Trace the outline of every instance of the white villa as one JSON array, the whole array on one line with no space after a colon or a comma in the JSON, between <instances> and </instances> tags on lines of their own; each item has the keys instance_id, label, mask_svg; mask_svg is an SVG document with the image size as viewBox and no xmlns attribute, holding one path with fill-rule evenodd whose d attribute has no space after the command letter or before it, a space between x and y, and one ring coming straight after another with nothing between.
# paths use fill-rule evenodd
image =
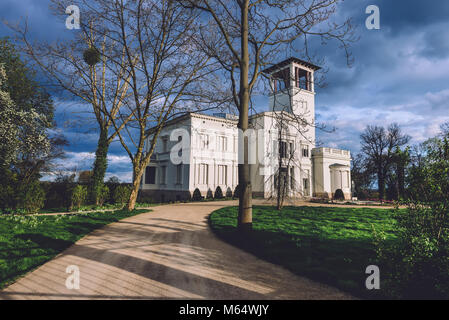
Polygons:
<instances>
[{"instance_id":1,"label":"white villa","mask_svg":"<svg viewBox=\"0 0 449 320\"><path fill-rule=\"evenodd\" d=\"M270 76L272 92L269 99L269 111L250 116L250 123L254 134L249 136L250 148L251 177L253 196L268 198L274 195L278 173L288 182L288 195L294 198L306 198L315 197L332 198L337 189L341 189L348 200L351 196L350 152L345 150L315 147L315 106L314 73L319 67L296 58L290 58L265 70L264 73ZM197 188L205 197L209 189L213 194L219 185L224 194L234 191L238 183L239 145L239 134L236 117L228 114L219 114L209 115L197 113L189 113L167 122L161 132L150 164L147 168L143 177L140 191L143 195L151 197L156 201L182 200L189 199ZM172 161L173 154L181 156L182 162ZM185 135L172 134L183 131Z\"/></svg>"}]
</instances>

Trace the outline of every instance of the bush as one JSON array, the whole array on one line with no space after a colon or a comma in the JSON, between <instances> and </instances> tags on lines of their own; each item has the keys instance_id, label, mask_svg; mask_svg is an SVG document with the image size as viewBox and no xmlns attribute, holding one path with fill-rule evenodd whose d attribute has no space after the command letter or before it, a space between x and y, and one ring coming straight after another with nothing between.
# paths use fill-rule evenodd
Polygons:
<instances>
[{"instance_id":1,"label":"bush","mask_svg":"<svg viewBox=\"0 0 449 320\"><path fill-rule=\"evenodd\" d=\"M343 191L341 189L337 189L334 194L334 199L337 200L343 200L345 199Z\"/></svg>"},{"instance_id":2,"label":"bush","mask_svg":"<svg viewBox=\"0 0 449 320\"><path fill-rule=\"evenodd\" d=\"M151 204L156 202L154 198L149 196L143 195L140 193L139 193L137 201L137 203L144 204Z\"/></svg>"},{"instance_id":3,"label":"bush","mask_svg":"<svg viewBox=\"0 0 449 320\"><path fill-rule=\"evenodd\" d=\"M98 203L96 203L100 206L103 206L106 200L108 199L109 195L109 189L106 185L102 185L104 186L99 187L98 191L97 198Z\"/></svg>"},{"instance_id":4,"label":"bush","mask_svg":"<svg viewBox=\"0 0 449 320\"><path fill-rule=\"evenodd\" d=\"M14 187L8 184L0 184L0 207L4 212L8 207L9 209L15 207L15 203L16 195Z\"/></svg>"},{"instance_id":5,"label":"bush","mask_svg":"<svg viewBox=\"0 0 449 320\"><path fill-rule=\"evenodd\" d=\"M16 207L19 211L24 209L24 213L32 214L33 213L38 213L40 209L44 208L45 196L45 192L38 180L23 186L18 190L18 198L17 207Z\"/></svg>"},{"instance_id":6,"label":"bush","mask_svg":"<svg viewBox=\"0 0 449 320\"><path fill-rule=\"evenodd\" d=\"M367 190L364 190L362 189L358 191L355 195L358 199L359 200L367 200L369 198L369 194Z\"/></svg>"},{"instance_id":7,"label":"bush","mask_svg":"<svg viewBox=\"0 0 449 320\"><path fill-rule=\"evenodd\" d=\"M131 191L131 188L127 186L123 185L121 185L116 187L113 193L113 201L115 204L119 204L124 205L129 199Z\"/></svg>"},{"instance_id":8,"label":"bush","mask_svg":"<svg viewBox=\"0 0 449 320\"><path fill-rule=\"evenodd\" d=\"M87 186L78 185L73 188L71 197L72 207L76 207L76 208L80 209L82 205L84 205L87 199L88 193Z\"/></svg>"},{"instance_id":9,"label":"bush","mask_svg":"<svg viewBox=\"0 0 449 320\"><path fill-rule=\"evenodd\" d=\"M217 186L217 187L214 194L214 199L223 199L223 194L222 190L220 186Z\"/></svg>"},{"instance_id":10,"label":"bush","mask_svg":"<svg viewBox=\"0 0 449 320\"><path fill-rule=\"evenodd\" d=\"M209 188L206 195L206 199L211 200L209 199L213 199L213 193L211 189Z\"/></svg>"},{"instance_id":11,"label":"bush","mask_svg":"<svg viewBox=\"0 0 449 320\"><path fill-rule=\"evenodd\" d=\"M383 289L390 298L409 299L449 299L449 293L449 239L449 228L447 223L443 228L435 229L435 217L442 213L426 206L411 206L404 212L399 212L395 215L398 226L398 240L394 242L386 242L383 233L376 233L377 254L380 266L383 271Z\"/></svg>"},{"instance_id":12,"label":"bush","mask_svg":"<svg viewBox=\"0 0 449 320\"><path fill-rule=\"evenodd\" d=\"M226 198L232 198L233 196L233 194L231 188L228 187L226 193Z\"/></svg>"},{"instance_id":13,"label":"bush","mask_svg":"<svg viewBox=\"0 0 449 320\"><path fill-rule=\"evenodd\" d=\"M64 208L70 212L72 205L72 192L76 185L75 182L75 175L66 176L58 176L54 182L46 183L47 195L45 204L45 208L49 209L54 208Z\"/></svg>"},{"instance_id":14,"label":"bush","mask_svg":"<svg viewBox=\"0 0 449 320\"><path fill-rule=\"evenodd\" d=\"M234 197L234 199L239 198L240 188L238 184L235 188L234 193L233 199Z\"/></svg>"},{"instance_id":15,"label":"bush","mask_svg":"<svg viewBox=\"0 0 449 320\"><path fill-rule=\"evenodd\" d=\"M199 201L203 200L203 198L199 189L197 188L196 188L193 193L192 200L195 201Z\"/></svg>"}]
</instances>

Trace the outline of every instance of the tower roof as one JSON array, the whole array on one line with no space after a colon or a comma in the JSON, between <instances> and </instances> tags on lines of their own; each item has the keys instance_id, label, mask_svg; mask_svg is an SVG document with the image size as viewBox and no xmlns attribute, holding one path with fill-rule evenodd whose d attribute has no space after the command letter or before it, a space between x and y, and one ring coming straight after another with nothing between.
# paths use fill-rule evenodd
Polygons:
<instances>
[{"instance_id":1,"label":"tower roof","mask_svg":"<svg viewBox=\"0 0 449 320\"><path fill-rule=\"evenodd\" d=\"M274 65L262 71L264 73L270 73L292 63L296 63L304 66L314 70L315 71L316 71L322 68L313 64L297 58L295 57L291 57Z\"/></svg>"}]
</instances>

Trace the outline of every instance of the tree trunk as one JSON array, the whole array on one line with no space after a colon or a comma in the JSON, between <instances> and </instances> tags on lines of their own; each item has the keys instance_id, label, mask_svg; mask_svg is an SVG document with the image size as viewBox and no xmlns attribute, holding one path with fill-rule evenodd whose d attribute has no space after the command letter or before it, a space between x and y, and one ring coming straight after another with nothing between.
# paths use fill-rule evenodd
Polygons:
<instances>
[{"instance_id":1,"label":"tree trunk","mask_svg":"<svg viewBox=\"0 0 449 320\"><path fill-rule=\"evenodd\" d=\"M385 181L384 176L381 168L379 171L378 169L378 183L379 199L382 201L384 199Z\"/></svg>"},{"instance_id":2,"label":"tree trunk","mask_svg":"<svg viewBox=\"0 0 449 320\"><path fill-rule=\"evenodd\" d=\"M404 198L405 190L405 180L404 175L405 177L404 170L405 172L404 166L401 162L399 166L398 164L398 170L397 174L398 182L398 196L399 196L398 200Z\"/></svg>"},{"instance_id":3,"label":"tree trunk","mask_svg":"<svg viewBox=\"0 0 449 320\"><path fill-rule=\"evenodd\" d=\"M137 199L140 186L140 183L143 175L144 169L138 168L134 169L133 170L133 179L132 188L129 200L128 199L127 210L131 211L135 209L135 207Z\"/></svg>"},{"instance_id":4,"label":"tree trunk","mask_svg":"<svg viewBox=\"0 0 449 320\"><path fill-rule=\"evenodd\" d=\"M249 86L248 82L249 76L249 61L248 38L248 11L249 1L245 0L241 7L241 44L240 81L240 92L239 96L240 100L239 127L244 135L248 127L249 99ZM244 147L244 163L239 165L239 184L241 188L239 198L238 228L243 231L252 230L252 188L250 178L250 166L248 162L248 139L247 137L243 139Z\"/></svg>"},{"instance_id":5,"label":"tree trunk","mask_svg":"<svg viewBox=\"0 0 449 320\"><path fill-rule=\"evenodd\" d=\"M107 156L109 147L108 136L108 130L104 128L100 128L100 136L98 141L93 169L93 173L91 185L91 198L93 202L97 205L99 204L99 199L98 195L100 191L104 184L104 179L107 167Z\"/></svg>"}]
</instances>

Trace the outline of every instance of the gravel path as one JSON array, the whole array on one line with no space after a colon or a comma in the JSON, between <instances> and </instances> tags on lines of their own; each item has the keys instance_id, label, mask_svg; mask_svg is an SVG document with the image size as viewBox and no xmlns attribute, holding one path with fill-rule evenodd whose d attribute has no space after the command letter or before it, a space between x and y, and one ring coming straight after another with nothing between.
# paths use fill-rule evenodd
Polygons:
<instances>
[{"instance_id":1,"label":"gravel path","mask_svg":"<svg viewBox=\"0 0 449 320\"><path fill-rule=\"evenodd\" d=\"M207 217L213 211L222 207L237 204L231 201L222 201L158 206L153 211L128 218L106 226L93 232L53 259L0 292L0 299L254 299L351 299L351 296L336 289L295 275L281 267L261 260L218 239L210 230L207 223ZM66 268L72 265L78 266L80 273L80 290L70 290L66 288Z\"/></svg>"}]
</instances>

